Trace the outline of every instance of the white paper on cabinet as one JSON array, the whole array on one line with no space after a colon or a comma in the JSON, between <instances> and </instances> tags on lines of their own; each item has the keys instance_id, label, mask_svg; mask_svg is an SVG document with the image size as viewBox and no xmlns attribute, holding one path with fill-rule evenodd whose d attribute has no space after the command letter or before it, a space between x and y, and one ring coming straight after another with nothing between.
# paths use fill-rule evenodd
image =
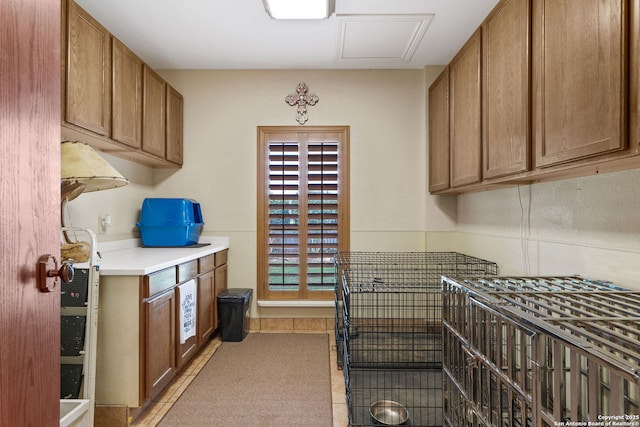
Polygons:
<instances>
[{"instance_id":1,"label":"white paper on cabinet","mask_svg":"<svg viewBox=\"0 0 640 427\"><path fill-rule=\"evenodd\" d=\"M180 303L180 317L179 321L180 329L180 344L185 343L188 338L196 335L196 283L195 279L192 279L179 286Z\"/></svg>"}]
</instances>

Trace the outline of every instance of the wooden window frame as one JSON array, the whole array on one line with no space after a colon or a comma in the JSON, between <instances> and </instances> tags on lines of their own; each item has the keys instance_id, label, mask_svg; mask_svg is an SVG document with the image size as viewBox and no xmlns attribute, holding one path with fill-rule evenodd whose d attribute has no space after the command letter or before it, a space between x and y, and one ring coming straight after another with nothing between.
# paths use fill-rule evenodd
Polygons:
<instances>
[{"instance_id":1,"label":"wooden window frame","mask_svg":"<svg viewBox=\"0 0 640 427\"><path fill-rule=\"evenodd\" d=\"M270 198L269 189L269 143L275 139L279 142L298 142L305 146L309 143L308 136L312 135L318 138L337 143L338 164L337 168L338 176L338 240L337 251L349 251L350 243L349 190L350 186L349 175L349 126L312 126L308 127L290 126L265 126L258 128L257 215L257 300L333 300L335 296L334 290L308 290L306 280L305 267L301 267L301 279L297 290L278 290L270 289L269 282L269 202ZM305 189L299 196L301 212L308 207L306 177L300 176L300 187ZM300 220L299 242L306 241L308 235L305 224ZM300 251L300 266L307 265L307 253ZM304 219L306 214L304 212L300 214Z\"/></svg>"}]
</instances>

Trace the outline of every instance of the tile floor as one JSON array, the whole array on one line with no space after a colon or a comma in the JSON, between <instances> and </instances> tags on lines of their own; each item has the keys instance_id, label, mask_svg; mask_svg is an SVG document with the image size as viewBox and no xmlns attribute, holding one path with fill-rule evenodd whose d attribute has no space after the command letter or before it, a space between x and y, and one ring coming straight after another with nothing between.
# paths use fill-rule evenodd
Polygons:
<instances>
[{"instance_id":1,"label":"tile floor","mask_svg":"<svg viewBox=\"0 0 640 427\"><path fill-rule=\"evenodd\" d=\"M139 427L153 427L157 425L215 352L221 344L219 337L215 337L189 364L173 381L167 389L153 401L152 406L137 420L130 426ZM342 371L337 368L335 337L334 330L306 329L293 328L290 331L284 328L286 332L297 333L327 333L329 337L329 348L331 375L333 422L333 427L348 427L348 415L345 400L344 378ZM283 332L283 330L266 328L256 333Z\"/></svg>"}]
</instances>

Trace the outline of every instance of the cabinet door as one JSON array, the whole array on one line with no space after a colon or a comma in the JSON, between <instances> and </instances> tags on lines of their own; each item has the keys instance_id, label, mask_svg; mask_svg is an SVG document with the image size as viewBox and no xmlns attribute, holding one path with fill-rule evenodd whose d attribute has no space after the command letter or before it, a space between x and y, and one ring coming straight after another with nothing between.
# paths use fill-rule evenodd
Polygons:
<instances>
[{"instance_id":1,"label":"cabinet door","mask_svg":"<svg viewBox=\"0 0 640 427\"><path fill-rule=\"evenodd\" d=\"M452 61L449 66L450 70L450 132L451 188L479 182L481 178L481 55L481 32L479 28L467 42Z\"/></svg>"},{"instance_id":2,"label":"cabinet door","mask_svg":"<svg viewBox=\"0 0 640 427\"><path fill-rule=\"evenodd\" d=\"M147 66L143 66L143 121L142 150L150 154L163 158L165 157L165 133L166 107L165 82L161 77Z\"/></svg>"},{"instance_id":3,"label":"cabinet door","mask_svg":"<svg viewBox=\"0 0 640 427\"><path fill-rule=\"evenodd\" d=\"M179 286L175 288L176 297L176 336L175 340L176 344L176 367L179 369L194 356L198 348L198 338L197 325L196 328L196 335L187 338L184 343L180 343L180 317L179 313L182 308L180 304L181 299L180 294L181 290ZM199 318L200 314L198 296L196 298L196 322L199 322Z\"/></svg>"},{"instance_id":4,"label":"cabinet door","mask_svg":"<svg viewBox=\"0 0 640 427\"><path fill-rule=\"evenodd\" d=\"M227 289L227 263L216 268L214 273L215 293L214 303L217 307L217 298L220 293ZM214 328L217 328L218 324L218 320L217 309L216 311L216 315L214 319Z\"/></svg>"},{"instance_id":5,"label":"cabinet door","mask_svg":"<svg viewBox=\"0 0 640 427\"><path fill-rule=\"evenodd\" d=\"M166 86L167 90L166 97L167 101L166 134L166 159L171 162L179 165L183 164L183 96L168 84Z\"/></svg>"},{"instance_id":6,"label":"cabinet door","mask_svg":"<svg viewBox=\"0 0 640 427\"><path fill-rule=\"evenodd\" d=\"M530 13L529 0L503 0L493 11L482 25L483 55L482 74L483 84L482 88L483 152L483 178L488 179L526 171L530 168L529 93L530 69L529 31Z\"/></svg>"},{"instance_id":7,"label":"cabinet door","mask_svg":"<svg viewBox=\"0 0 640 427\"><path fill-rule=\"evenodd\" d=\"M201 275L198 279L198 339L198 345L203 345L210 337L216 327L217 313L217 305L214 282L214 272L213 270Z\"/></svg>"},{"instance_id":8,"label":"cabinet door","mask_svg":"<svg viewBox=\"0 0 640 427\"><path fill-rule=\"evenodd\" d=\"M626 82L626 0L533 0L533 46L532 66L533 88L533 134L536 167L543 167L624 149L626 145L625 120Z\"/></svg>"},{"instance_id":9,"label":"cabinet door","mask_svg":"<svg viewBox=\"0 0 640 427\"><path fill-rule=\"evenodd\" d=\"M111 94L111 44L109 32L86 12L72 1L68 3L67 36L66 93L65 113L64 117L66 122L79 126L100 135L108 136L110 128Z\"/></svg>"},{"instance_id":10,"label":"cabinet door","mask_svg":"<svg viewBox=\"0 0 640 427\"><path fill-rule=\"evenodd\" d=\"M449 188L449 115L449 69L447 66L429 88L429 157L428 161L429 169L429 191L433 192Z\"/></svg>"},{"instance_id":11,"label":"cabinet door","mask_svg":"<svg viewBox=\"0 0 640 427\"><path fill-rule=\"evenodd\" d=\"M141 148L142 124L142 61L137 56L117 39L113 37L112 50L112 75L113 79L112 92L112 127L111 136L114 140L135 148Z\"/></svg>"},{"instance_id":12,"label":"cabinet door","mask_svg":"<svg viewBox=\"0 0 640 427\"><path fill-rule=\"evenodd\" d=\"M144 303L145 327L145 373L145 399L149 399L166 386L174 376L176 372L176 340L175 328L176 316L175 291L171 290L157 296Z\"/></svg>"}]
</instances>

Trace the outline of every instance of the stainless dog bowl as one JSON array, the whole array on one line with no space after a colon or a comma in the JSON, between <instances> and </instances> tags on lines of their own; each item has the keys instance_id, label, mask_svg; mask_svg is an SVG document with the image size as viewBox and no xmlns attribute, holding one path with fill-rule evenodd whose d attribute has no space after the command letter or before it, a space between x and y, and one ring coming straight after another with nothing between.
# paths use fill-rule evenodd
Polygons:
<instances>
[{"instance_id":1,"label":"stainless dog bowl","mask_svg":"<svg viewBox=\"0 0 640 427\"><path fill-rule=\"evenodd\" d=\"M383 425L402 425L408 420L409 416L408 410L404 406L397 402L389 400L380 400L371 404L370 409L370 415L375 421Z\"/></svg>"}]
</instances>

